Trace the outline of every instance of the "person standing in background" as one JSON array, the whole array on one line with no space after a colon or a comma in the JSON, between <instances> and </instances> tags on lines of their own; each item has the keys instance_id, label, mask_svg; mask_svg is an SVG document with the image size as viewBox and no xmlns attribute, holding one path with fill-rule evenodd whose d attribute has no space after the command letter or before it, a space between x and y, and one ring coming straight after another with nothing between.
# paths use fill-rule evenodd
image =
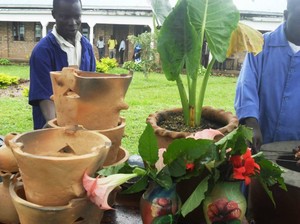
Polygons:
<instances>
[{"instance_id":1,"label":"person standing in background","mask_svg":"<svg viewBox=\"0 0 300 224\"><path fill-rule=\"evenodd\" d=\"M116 52L117 40L115 39L113 35L112 34L109 40L108 39L108 43L109 57L111 58L115 58L116 56Z\"/></svg>"},{"instance_id":2,"label":"person standing in background","mask_svg":"<svg viewBox=\"0 0 300 224\"><path fill-rule=\"evenodd\" d=\"M126 45L123 37L122 39L119 46L119 50L120 60L120 64L123 64L124 62L124 52L126 48Z\"/></svg>"},{"instance_id":3,"label":"person standing in background","mask_svg":"<svg viewBox=\"0 0 300 224\"><path fill-rule=\"evenodd\" d=\"M52 31L48 33L45 37L40 40L33 50L30 59L30 78L29 99L29 103L32 107L32 113L33 117L34 129L40 129L46 126L48 121L56 118L54 102L50 98L53 94L52 85L50 75L50 71L61 71L63 67L76 66L81 70L94 72L96 65L93 48L88 39L86 38L79 32L81 25L82 5L81 0L53 0L53 6L52 15L55 20L55 24Z\"/></svg>"},{"instance_id":4,"label":"person standing in background","mask_svg":"<svg viewBox=\"0 0 300 224\"><path fill-rule=\"evenodd\" d=\"M100 62L101 58L103 58L105 54L105 44L104 40L102 36L101 35L97 41L96 45L98 50L99 56L99 60Z\"/></svg>"}]
</instances>

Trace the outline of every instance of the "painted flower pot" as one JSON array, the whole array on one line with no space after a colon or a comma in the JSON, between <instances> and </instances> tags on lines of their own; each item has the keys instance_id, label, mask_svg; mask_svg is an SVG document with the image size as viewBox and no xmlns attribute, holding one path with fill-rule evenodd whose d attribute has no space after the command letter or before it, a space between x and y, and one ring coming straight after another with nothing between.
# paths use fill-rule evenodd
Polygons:
<instances>
[{"instance_id":1,"label":"painted flower pot","mask_svg":"<svg viewBox=\"0 0 300 224\"><path fill-rule=\"evenodd\" d=\"M181 202L176 192L176 186L174 185L169 189L164 188L152 181L147 189L143 194L140 201L140 210L143 224L150 224L156 221L159 217L169 215L169 214L174 216L174 220L176 219L176 215L181 206Z\"/></svg>"},{"instance_id":2,"label":"painted flower pot","mask_svg":"<svg viewBox=\"0 0 300 224\"><path fill-rule=\"evenodd\" d=\"M191 134L190 132L178 132L165 129L159 126L162 121L168 119L169 116L173 114L182 114L182 110L183 109L179 108L174 109L159 111L148 116L147 121L153 128L158 141L158 146L161 148L165 148L175 139L180 138L184 138ZM238 121L237 117L232 114L231 112L227 112L221 109L215 109L211 107L207 106L202 108L202 117L212 122L219 124L221 127L216 129L225 135L229 133L235 129L238 125Z\"/></svg>"},{"instance_id":3,"label":"painted flower pot","mask_svg":"<svg viewBox=\"0 0 300 224\"><path fill-rule=\"evenodd\" d=\"M53 90L53 94L52 98L55 104L57 119L57 124L61 127L69 125L81 125L85 128L91 130L100 130L113 128L118 126L119 119L121 110L128 109L128 105L124 102L125 95L132 79L132 75L118 75L97 73L80 71L70 67L66 67L62 71L50 72Z\"/></svg>"},{"instance_id":4,"label":"painted flower pot","mask_svg":"<svg viewBox=\"0 0 300 224\"><path fill-rule=\"evenodd\" d=\"M67 205L71 199L85 196L85 191L82 184L82 178L85 171L90 175L94 174L98 168L102 166L107 156L111 142L107 137L99 133L91 131L66 128L51 128L38 130L21 134L10 141L10 145L16 158L24 184L25 194L28 201L39 205L48 206L59 206Z\"/></svg>"},{"instance_id":5,"label":"painted flower pot","mask_svg":"<svg viewBox=\"0 0 300 224\"><path fill-rule=\"evenodd\" d=\"M203 202L203 207L205 219L207 224L218 223L225 223L229 221L239 221L240 223L244 220L247 204L245 197L241 191L241 181L236 181L234 182L217 182L211 192L206 197Z\"/></svg>"},{"instance_id":6,"label":"painted flower pot","mask_svg":"<svg viewBox=\"0 0 300 224\"><path fill-rule=\"evenodd\" d=\"M9 147L9 141L17 135L16 133L10 133L6 135L4 139L4 146L3 144L0 148L0 171L6 172L7 173L11 173L18 172L18 166L15 158L10 148Z\"/></svg>"},{"instance_id":7,"label":"painted flower pot","mask_svg":"<svg viewBox=\"0 0 300 224\"><path fill-rule=\"evenodd\" d=\"M125 119L126 118L121 117L120 116L119 121L117 126L113 128L100 130L93 130L106 136L111 140L112 144L109 151L106 159L104 163L105 166L108 166L114 164L115 162L119 162L120 158L120 155L124 155L122 149L120 152L121 142L121 141L123 137L126 124ZM52 128L59 128L58 124L57 123L57 119L53 119L48 122L48 126Z\"/></svg>"},{"instance_id":8,"label":"painted flower pot","mask_svg":"<svg viewBox=\"0 0 300 224\"><path fill-rule=\"evenodd\" d=\"M25 224L32 224L36 223L51 224L98 224L100 223L103 215L103 211L93 204L87 197L83 197L70 200L66 205L60 206L44 206L30 202L26 198L23 183L18 178L14 177L10 184L9 189L10 194L12 198L14 204L19 215L20 223Z\"/></svg>"},{"instance_id":9,"label":"painted flower pot","mask_svg":"<svg viewBox=\"0 0 300 224\"><path fill-rule=\"evenodd\" d=\"M11 197L9 193L9 186L10 178L12 174L11 173L7 173L0 171L0 178L1 176L3 182L0 183L0 223L11 224L19 224L19 219L18 214L16 210Z\"/></svg>"}]
</instances>

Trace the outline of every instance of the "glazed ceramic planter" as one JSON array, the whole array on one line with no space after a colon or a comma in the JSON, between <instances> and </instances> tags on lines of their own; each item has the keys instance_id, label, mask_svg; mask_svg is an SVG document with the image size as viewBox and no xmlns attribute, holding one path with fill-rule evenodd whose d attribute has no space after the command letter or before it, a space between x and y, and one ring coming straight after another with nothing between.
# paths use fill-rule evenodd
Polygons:
<instances>
[{"instance_id":1,"label":"glazed ceramic planter","mask_svg":"<svg viewBox=\"0 0 300 224\"><path fill-rule=\"evenodd\" d=\"M85 128L91 130L100 130L113 128L118 126L119 119L121 110L128 109L128 105L124 102L125 95L132 79L132 75L115 75L80 71L73 68L69 67L64 69L60 72L50 72L53 90L53 94L52 98L55 104L57 119L57 124L61 127L69 125L81 125Z\"/></svg>"},{"instance_id":2,"label":"glazed ceramic planter","mask_svg":"<svg viewBox=\"0 0 300 224\"><path fill-rule=\"evenodd\" d=\"M113 128L100 130L93 130L106 136L110 139L112 144L109 151L106 159L104 163L105 166L108 166L120 161L120 156L124 155L124 149L121 149L121 141L123 137L126 124L125 122L125 118L121 117L120 116L119 121L117 126ZM48 126L52 128L59 128L58 124L57 123L57 119L53 119L48 122Z\"/></svg>"},{"instance_id":3,"label":"glazed ceramic planter","mask_svg":"<svg viewBox=\"0 0 300 224\"><path fill-rule=\"evenodd\" d=\"M52 224L99 224L101 221L103 215L103 211L101 210L95 205L86 197L78 198L70 200L66 205L60 206L44 206L27 201L25 196L23 183L15 177L11 182L9 187L9 191L15 206L19 215L20 221L23 224L33 224L35 223Z\"/></svg>"},{"instance_id":4,"label":"glazed ceramic planter","mask_svg":"<svg viewBox=\"0 0 300 224\"><path fill-rule=\"evenodd\" d=\"M5 173L1 171L0 172L0 178L1 176L3 182L0 183L0 223L9 224L19 224L19 218L16 210L11 197L9 193L9 186L10 178L12 174L10 173Z\"/></svg>"},{"instance_id":5,"label":"glazed ceramic planter","mask_svg":"<svg viewBox=\"0 0 300 224\"><path fill-rule=\"evenodd\" d=\"M103 164L108 153L111 142L106 136L92 131L63 128L51 128L38 130L22 134L10 141L10 145L16 158L24 184L25 193L28 201L39 205L48 206L60 206L67 205L71 199L85 196L85 191L82 184L82 178L85 171L92 176Z\"/></svg>"},{"instance_id":6,"label":"glazed ceramic planter","mask_svg":"<svg viewBox=\"0 0 300 224\"><path fill-rule=\"evenodd\" d=\"M177 132L168 130L160 127L159 124L162 121L167 119L170 114L178 113L182 113L182 108L175 108L177 109L169 110L159 111L148 116L147 121L153 128L158 141L159 148L166 148L174 139L181 138L185 138L192 133L186 132ZM231 112L227 112L221 109L215 109L211 107L205 106L207 107L203 107L202 113L202 117L210 121L215 122L223 126L217 129L225 135L229 133L235 129L238 125L238 121L237 117L232 114Z\"/></svg>"},{"instance_id":7,"label":"glazed ceramic planter","mask_svg":"<svg viewBox=\"0 0 300 224\"><path fill-rule=\"evenodd\" d=\"M7 134L4 139L4 146L3 144L0 148L0 172L12 173L17 172L18 172L18 166L15 158L11 150L8 146L9 145L9 141L17 135L16 133L9 133L11 134Z\"/></svg>"}]
</instances>

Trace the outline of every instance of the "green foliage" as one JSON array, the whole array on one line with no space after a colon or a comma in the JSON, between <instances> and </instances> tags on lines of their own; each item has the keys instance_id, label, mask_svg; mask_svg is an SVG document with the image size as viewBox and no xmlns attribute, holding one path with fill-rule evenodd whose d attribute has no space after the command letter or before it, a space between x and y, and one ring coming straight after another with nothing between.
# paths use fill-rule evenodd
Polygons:
<instances>
[{"instance_id":1,"label":"green foliage","mask_svg":"<svg viewBox=\"0 0 300 224\"><path fill-rule=\"evenodd\" d=\"M139 63L137 63L133 61L127 61L123 64L122 68L126 69L130 71L143 71L143 70L144 66L143 68L144 61L142 61Z\"/></svg>"},{"instance_id":2,"label":"green foliage","mask_svg":"<svg viewBox=\"0 0 300 224\"><path fill-rule=\"evenodd\" d=\"M22 93L22 94L24 97L28 97L29 95L29 87L24 87Z\"/></svg>"},{"instance_id":3,"label":"green foliage","mask_svg":"<svg viewBox=\"0 0 300 224\"><path fill-rule=\"evenodd\" d=\"M19 77L15 76L5 75L7 74L1 74L0 72L0 88L6 88L11 85L18 84L19 82Z\"/></svg>"},{"instance_id":4,"label":"green foliage","mask_svg":"<svg viewBox=\"0 0 300 224\"><path fill-rule=\"evenodd\" d=\"M4 58L0 58L0 65L10 65L11 63L9 60L9 59Z\"/></svg>"},{"instance_id":5,"label":"green foliage","mask_svg":"<svg viewBox=\"0 0 300 224\"><path fill-rule=\"evenodd\" d=\"M142 65L141 63L142 69L142 70L146 76L152 71L153 71L159 67L157 63L157 50L155 46L156 46L157 42L157 35L158 34L154 33L145 32L137 36L131 35L128 36L128 40L135 46L135 45L140 44L141 48L142 48L141 53L141 59L143 63Z\"/></svg>"},{"instance_id":6,"label":"green foliage","mask_svg":"<svg viewBox=\"0 0 300 224\"><path fill-rule=\"evenodd\" d=\"M117 67L118 65L117 60L114 58L111 59L107 57L105 58L103 58L99 61L101 62L97 61L96 62L96 72L103 73L107 73L109 69L112 69Z\"/></svg>"}]
</instances>

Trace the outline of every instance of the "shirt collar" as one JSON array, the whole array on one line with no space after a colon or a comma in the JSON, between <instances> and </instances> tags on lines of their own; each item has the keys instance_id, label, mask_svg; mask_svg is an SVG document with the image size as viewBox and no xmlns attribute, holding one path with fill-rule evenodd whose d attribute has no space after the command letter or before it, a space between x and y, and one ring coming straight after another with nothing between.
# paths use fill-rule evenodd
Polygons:
<instances>
[{"instance_id":1,"label":"shirt collar","mask_svg":"<svg viewBox=\"0 0 300 224\"><path fill-rule=\"evenodd\" d=\"M65 40L62 36L58 34L56 27L56 23L53 27L53 28L52 32L56 39L60 45L64 45L68 47L75 47L72 44ZM82 35L78 30L75 37L75 43L78 42L80 42Z\"/></svg>"},{"instance_id":2,"label":"shirt collar","mask_svg":"<svg viewBox=\"0 0 300 224\"><path fill-rule=\"evenodd\" d=\"M270 34L270 40L268 45L271 46L288 46L288 43L285 32L286 23L285 22L282 24L275 30L271 33Z\"/></svg>"}]
</instances>

